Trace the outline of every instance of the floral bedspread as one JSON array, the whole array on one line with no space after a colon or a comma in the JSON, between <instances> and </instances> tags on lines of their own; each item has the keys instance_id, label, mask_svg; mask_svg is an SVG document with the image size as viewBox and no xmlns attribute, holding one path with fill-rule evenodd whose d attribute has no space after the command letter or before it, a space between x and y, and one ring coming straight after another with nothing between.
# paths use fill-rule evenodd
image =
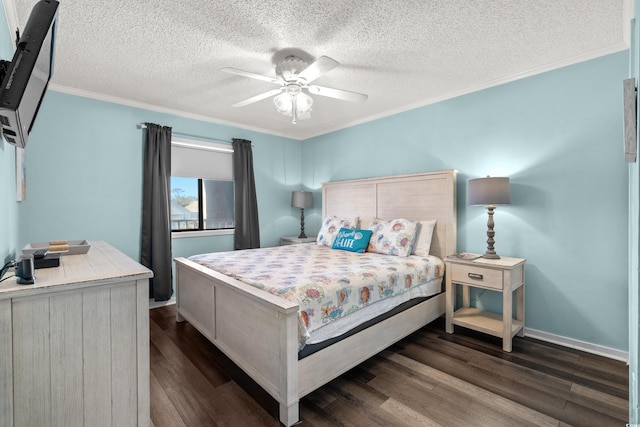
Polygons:
<instances>
[{"instance_id":1,"label":"floral bedspread","mask_svg":"<svg viewBox=\"0 0 640 427\"><path fill-rule=\"evenodd\" d=\"M334 249L310 243L239 251L212 253L191 256L190 260L273 294L297 303L300 308L300 347L304 345L312 332L366 307L407 292L444 274L444 264L438 257L424 257L416 256L402 257L372 253L356 253Z\"/></svg>"}]
</instances>

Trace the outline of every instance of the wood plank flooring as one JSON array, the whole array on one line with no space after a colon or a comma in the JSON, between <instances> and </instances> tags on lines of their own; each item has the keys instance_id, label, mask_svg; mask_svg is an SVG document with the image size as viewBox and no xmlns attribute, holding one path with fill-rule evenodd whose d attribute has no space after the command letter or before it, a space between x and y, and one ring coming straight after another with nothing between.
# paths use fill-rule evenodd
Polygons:
<instances>
[{"instance_id":1,"label":"wood plank flooring","mask_svg":"<svg viewBox=\"0 0 640 427\"><path fill-rule=\"evenodd\" d=\"M528 338L514 338L513 353L502 353L501 340L457 327L454 335L444 333L444 322L439 319L302 399L300 405L302 426L492 426L625 426L628 416L628 369L624 363ZM175 305L150 310L151 352L151 417L155 426L278 426L278 404L187 322L175 323Z\"/></svg>"}]
</instances>

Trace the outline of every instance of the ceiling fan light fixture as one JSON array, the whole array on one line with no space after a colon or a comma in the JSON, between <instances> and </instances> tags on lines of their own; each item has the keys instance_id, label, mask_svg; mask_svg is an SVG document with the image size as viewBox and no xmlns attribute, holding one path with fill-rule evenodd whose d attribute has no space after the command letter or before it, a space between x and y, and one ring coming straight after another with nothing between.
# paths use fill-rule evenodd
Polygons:
<instances>
[{"instance_id":1,"label":"ceiling fan light fixture","mask_svg":"<svg viewBox=\"0 0 640 427\"><path fill-rule=\"evenodd\" d=\"M298 116L302 119L302 114L309 113L313 104L313 98L302 92L296 95L296 104Z\"/></svg>"},{"instance_id":2,"label":"ceiling fan light fixture","mask_svg":"<svg viewBox=\"0 0 640 427\"><path fill-rule=\"evenodd\" d=\"M278 112L289 117L293 116L293 123L299 120L309 119L311 108L313 104L313 99L302 91L299 85L288 85L285 91L273 98L273 102Z\"/></svg>"},{"instance_id":3,"label":"ceiling fan light fixture","mask_svg":"<svg viewBox=\"0 0 640 427\"><path fill-rule=\"evenodd\" d=\"M273 98L273 102L278 112L287 116L290 116L292 111L292 101L291 96L288 92L283 92Z\"/></svg>"}]
</instances>

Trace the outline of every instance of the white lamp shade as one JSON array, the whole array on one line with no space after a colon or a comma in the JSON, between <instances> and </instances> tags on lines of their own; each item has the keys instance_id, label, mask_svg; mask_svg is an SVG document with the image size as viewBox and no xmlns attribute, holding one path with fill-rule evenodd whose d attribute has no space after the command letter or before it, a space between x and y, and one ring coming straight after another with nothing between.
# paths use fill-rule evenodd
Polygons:
<instances>
[{"instance_id":1,"label":"white lamp shade","mask_svg":"<svg viewBox=\"0 0 640 427\"><path fill-rule=\"evenodd\" d=\"M510 194L510 182L508 177L488 177L482 178L472 179L468 181L468 205L482 205L487 206L492 205L509 204L511 203Z\"/></svg>"},{"instance_id":2,"label":"white lamp shade","mask_svg":"<svg viewBox=\"0 0 640 427\"><path fill-rule=\"evenodd\" d=\"M294 191L292 193L291 206L298 208L309 208L313 206L313 193L306 191Z\"/></svg>"},{"instance_id":3,"label":"white lamp shade","mask_svg":"<svg viewBox=\"0 0 640 427\"><path fill-rule=\"evenodd\" d=\"M300 116L310 111L313 104L313 99L309 96L302 92L300 92L296 97L296 104L297 112Z\"/></svg>"},{"instance_id":4,"label":"white lamp shade","mask_svg":"<svg viewBox=\"0 0 640 427\"><path fill-rule=\"evenodd\" d=\"M295 113L298 119L305 119L310 117L310 113L313 103L313 99L309 96L302 92L298 86L294 85L287 88L287 90L273 98L273 102L279 112L287 116L291 116L295 107Z\"/></svg>"},{"instance_id":5,"label":"white lamp shade","mask_svg":"<svg viewBox=\"0 0 640 427\"><path fill-rule=\"evenodd\" d=\"M291 115L292 109L292 103L291 96L285 92L273 98L274 104L279 112L285 115Z\"/></svg>"}]
</instances>

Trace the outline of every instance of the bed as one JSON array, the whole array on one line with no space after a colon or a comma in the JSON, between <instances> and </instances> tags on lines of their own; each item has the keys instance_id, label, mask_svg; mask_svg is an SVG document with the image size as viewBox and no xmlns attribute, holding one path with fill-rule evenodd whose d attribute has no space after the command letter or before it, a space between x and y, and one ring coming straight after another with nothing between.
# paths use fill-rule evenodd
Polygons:
<instances>
[{"instance_id":1,"label":"bed","mask_svg":"<svg viewBox=\"0 0 640 427\"><path fill-rule=\"evenodd\" d=\"M440 293L358 332L350 335L303 358L299 358L300 339L299 334L300 305L258 288L186 258L176 258L176 285L177 321L187 320L249 375L279 402L281 423L289 427L299 420L298 401L304 396L442 315L445 311L444 293ZM363 228L374 219L389 219L402 218L421 221L436 220L430 247L430 254L443 259L456 251L456 172L452 170L324 183L322 187L322 217L359 217Z\"/></svg>"}]
</instances>

